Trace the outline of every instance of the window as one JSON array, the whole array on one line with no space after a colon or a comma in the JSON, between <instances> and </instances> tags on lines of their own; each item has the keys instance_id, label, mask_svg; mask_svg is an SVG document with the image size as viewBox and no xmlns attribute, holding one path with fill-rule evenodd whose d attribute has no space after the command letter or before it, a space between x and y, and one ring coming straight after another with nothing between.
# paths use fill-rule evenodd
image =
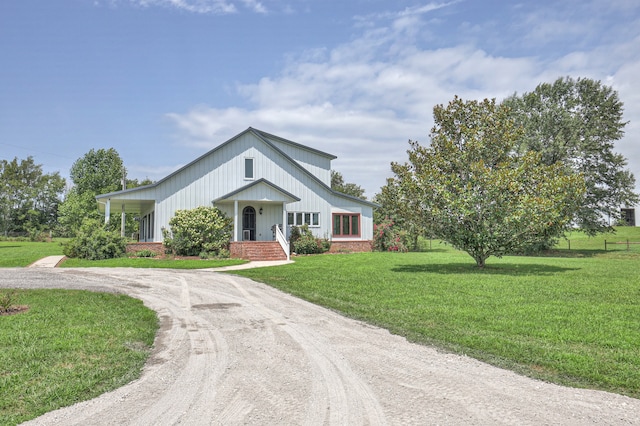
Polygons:
<instances>
[{"instance_id":1,"label":"window","mask_svg":"<svg viewBox=\"0 0 640 426\"><path fill-rule=\"evenodd\" d=\"M333 236L351 236L355 237L360 236L360 229L359 225L360 221L360 214L343 214L333 214Z\"/></svg>"},{"instance_id":2,"label":"window","mask_svg":"<svg viewBox=\"0 0 640 426\"><path fill-rule=\"evenodd\" d=\"M252 158L245 158L244 162L246 163L244 164L245 170L245 176L244 174L245 179L254 179L254 159Z\"/></svg>"},{"instance_id":3,"label":"window","mask_svg":"<svg viewBox=\"0 0 640 426\"><path fill-rule=\"evenodd\" d=\"M300 226L305 224L311 227L315 227L319 226L319 213L315 212L288 212L287 224L291 226Z\"/></svg>"}]
</instances>

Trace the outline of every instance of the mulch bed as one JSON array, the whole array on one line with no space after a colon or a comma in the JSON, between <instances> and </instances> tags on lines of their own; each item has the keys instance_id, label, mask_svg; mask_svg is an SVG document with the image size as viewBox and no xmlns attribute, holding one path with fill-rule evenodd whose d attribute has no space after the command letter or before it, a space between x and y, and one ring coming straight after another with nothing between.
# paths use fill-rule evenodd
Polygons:
<instances>
[{"instance_id":1,"label":"mulch bed","mask_svg":"<svg viewBox=\"0 0 640 426\"><path fill-rule=\"evenodd\" d=\"M30 307L26 305L15 305L17 306L12 306L6 309L4 309L0 310L0 316L6 316L19 314L27 311L31 308Z\"/></svg>"}]
</instances>

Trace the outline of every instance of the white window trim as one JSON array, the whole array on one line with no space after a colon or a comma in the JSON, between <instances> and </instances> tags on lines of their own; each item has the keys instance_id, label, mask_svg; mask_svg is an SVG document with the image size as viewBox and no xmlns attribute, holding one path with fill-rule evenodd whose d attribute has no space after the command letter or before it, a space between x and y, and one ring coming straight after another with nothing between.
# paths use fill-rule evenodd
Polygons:
<instances>
[{"instance_id":1,"label":"white window trim","mask_svg":"<svg viewBox=\"0 0 640 426\"><path fill-rule=\"evenodd\" d=\"M308 224L309 228L321 228L320 213L318 212L313 212L291 211L287 211L287 226L301 226L305 224L305 215L310 215L310 223ZM298 215L302 215L302 223L297 223ZM289 223L289 214L293 215L293 223ZM316 215L318 224L316 225L313 224L314 215Z\"/></svg>"},{"instance_id":2,"label":"white window trim","mask_svg":"<svg viewBox=\"0 0 640 426\"><path fill-rule=\"evenodd\" d=\"M244 157L244 162L243 166L244 172L244 180L255 180L255 158L253 157ZM247 160L251 160L251 164L252 168L251 173L252 177L247 177Z\"/></svg>"}]
</instances>

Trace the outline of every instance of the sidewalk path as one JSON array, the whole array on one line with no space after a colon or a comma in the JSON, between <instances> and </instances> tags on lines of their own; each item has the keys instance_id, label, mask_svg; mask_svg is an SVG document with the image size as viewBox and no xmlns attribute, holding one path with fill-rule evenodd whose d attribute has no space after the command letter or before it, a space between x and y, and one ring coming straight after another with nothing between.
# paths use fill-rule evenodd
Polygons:
<instances>
[{"instance_id":1,"label":"sidewalk path","mask_svg":"<svg viewBox=\"0 0 640 426\"><path fill-rule=\"evenodd\" d=\"M65 257L64 255L58 255L54 256L49 256L38 260L29 265L28 267L36 267L53 268L57 266Z\"/></svg>"},{"instance_id":2,"label":"sidewalk path","mask_svg":"<svg viewBox=\"0 0 640 426\"><path fill-rule=\"evenodd\" d=\"M202 269L203 271L218 272L222 272L235 270L248 269L272 266L277 266L292 263L294 262L290 260L288 261L284 260L282 261L251 261L244 264L227 266L223 267ZM66 256L61 255L59 256L49 256L36 261L27 267L34 267L55 268Z\"/></svg>"},{"instance_id":3,"label":"sidewalk path","mask_svg":"<svg viewBox=\"0 0 640 426\"><path fill-rule=\"evenodd\" d=\"M264 267L273 266L278 266L293 263L295 262L291 260L282 260L280 261L251 261L247 263L238 265L234 265L217 268L201 269L204 271L218 272L222 272L236 270L248 269Z\"/></svg>"}]
</instances>

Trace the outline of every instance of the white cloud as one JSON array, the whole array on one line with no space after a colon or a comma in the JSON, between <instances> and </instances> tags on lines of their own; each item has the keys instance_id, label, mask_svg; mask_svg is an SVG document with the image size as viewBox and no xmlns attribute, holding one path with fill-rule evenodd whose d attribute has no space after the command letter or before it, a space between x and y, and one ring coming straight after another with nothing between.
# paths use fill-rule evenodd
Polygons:
<instances>
[{"instance_id":1,"label":"white cloud","mask_svg":"<svg viewBox=\"0 0 640 426\"><path fill-rule=\"evenodd\" d=\"M419 16L440 9L447 7L454 4L459 3L459 0L454 1L439 3L434 2L424 5L419 5L405 8L401 11L389 11L376 13L365 15L358 15L353 18L359 26L370 26L374 25L376 21L385 20L391 20L396 22L393 24L399 24L406 21L407 18Z\"/></svg>"},{"instance_id":2,"label":"white cloud","mask_svg":"<svg viewBox=\"0 0 640 426\"><path fill-rule=\"evenodd\" d=\"M182 143L209 149L250 126L274 133L337 155L333 165L346 179L365 187L368 197L377 192L390 174L390 161L405 161L408 138L427 143L432 121L433 105L448 103L456 94L464 99L501 98L517 92L532 91L540 82L549 82L566 75L599 79L611 78L611 83L627 106L625 118L640 124L640 99L637 78L640 73L640 55L634 47L640 45L640 38L626 42L614 42L550 57L522 54L509 56L492 54L478 46L481 42L438 48L423 47L415 39L416 30L422 30L426 24L416 19L409 28L404 20L448 4L433 4L386 15L390 22L380 26L372 25L381 15L358 18L360 23L369 22L359 38L329 49L316 49L290 59L279 75L265 77L254 83L238 85L237 92L249 105L242 108L213 108L201 105L185 113L168 114L177 126ZM640 179L640 148L633 142L640 137L640 126L632 124L627 127L627 137L617 146L630 161L632 170ZM525 33L523 39L541 35ZM532 33L540 30L531 21Z\"/></svg>"},{"instance_id":3,"label":"white cloud","mask_svg":"<svg viewBox=\"0 0 640 426\"><path fill-rule=\"evenodd\" d=\"M255 0L242 0L242 3L248 8L256 13L265 14L268 12L266 7L260 2Z\"/></svg>"},{"instance_id":4,"label":"white cloud","mask_svg":"<svg viewBox=\"0 0 640 426\"><path fill-rule=\"evenodd\" d=\"M208 14L221 15L238 13L242 7L255 13L264 14L268 14L268 8L261 2L257 0L127 0L102 0L102 2L114 6L123 3L145 8L152 7L165 7L196 14ZM100 5L100 0L95 0L94 5Z\"/></svg>"}]
</instances>

